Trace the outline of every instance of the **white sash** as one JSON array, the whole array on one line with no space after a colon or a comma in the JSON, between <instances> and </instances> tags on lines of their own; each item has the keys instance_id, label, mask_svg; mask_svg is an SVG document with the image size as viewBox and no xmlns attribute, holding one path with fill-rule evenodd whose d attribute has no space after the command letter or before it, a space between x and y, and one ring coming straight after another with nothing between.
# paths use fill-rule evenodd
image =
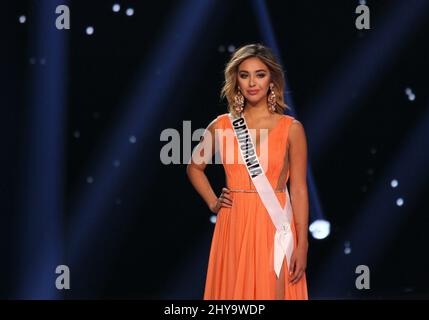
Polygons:
<instances>
[{"instance_id":1,"label":"white sash","mask_svg":"<svg viewBox=\"0 0 429 320\"><path fill-rule=\"evenodd\" d=\"M292 220L292 208L288 191L287 186L285 186L286 200L285 208L282 208L280 203L262 167L259 162L255 148L245 120L241 113L240 117L234 118L230 112L229 117L238 143L240 152L249 174L256 189L276 228L274 240L274 267L276 275L279 278L281 268L284 256L286 256L288 268L290 265L290 261L294 246L294 240L290 224ZM245 139L236 137L240 133L242 138L244 133Z\"/></svg>"}]
</instances>

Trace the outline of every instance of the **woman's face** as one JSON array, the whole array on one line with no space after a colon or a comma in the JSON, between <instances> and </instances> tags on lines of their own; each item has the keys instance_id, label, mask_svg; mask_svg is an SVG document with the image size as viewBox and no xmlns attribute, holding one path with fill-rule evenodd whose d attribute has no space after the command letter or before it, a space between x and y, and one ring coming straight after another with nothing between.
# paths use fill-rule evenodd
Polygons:
<instances>
[{"instance_id":1,"label":"woman's face","mask_svg":"<svg viewBox=\"0 0 429 320\"><path fill-rule=\"evenodd\" d=\"M259 58L255 57L250 57L245 60L239 65L237 78L238 82L241 92L247 100L253 104L255 104L261 100L266 98L270 83L270 73L268 68Z\"/></svg>"}]
</instances>

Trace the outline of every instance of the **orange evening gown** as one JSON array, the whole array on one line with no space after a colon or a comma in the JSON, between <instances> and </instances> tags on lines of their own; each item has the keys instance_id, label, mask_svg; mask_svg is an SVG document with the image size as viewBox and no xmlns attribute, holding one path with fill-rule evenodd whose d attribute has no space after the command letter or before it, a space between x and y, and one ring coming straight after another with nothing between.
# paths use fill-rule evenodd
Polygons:
<instances>
[{"instance_id":1,"label":"orange evening gown","mask_svg":"<svg viewBox=\"0 0 429 320\"><path fill-rule=\"evenodd\" d=\"M232 208L223 207L218 211L210 251L204 294L203 300L213 300L217 299L226 300L276 300L276 275L274 269L274 237L276 229L257 192L231 192L233 201ZM258 141L252 136L258 156L260 156L260 148L268 139L268 166L264 166L260 157L260 162L274 190L285 187L289 177L287 144L289 128L295 118L288 115L283 115L281 120L267 133L265 141ZM236 160L228 165L225 160L226 148L232 148L221 141L219 150L226 176L227 187L231 189L255 189L244 163L240 163ZM291 285L288 280L288 268L285 258L282 269L285 273L284 280L284 299L297 299L304 300L308 299L306 276L302 277L298 283ZM233 131L231 123L227 114L222 114L216 118L215 129L229 129ZM241 156L238 149L238 143L234 137L233 153L236 159ZM285 193L276 193L282 207L285 206L286 197ZM291 229L294 237L294 248L297 241L295 226L292 219Z\"/></svg>"}]
</instances>

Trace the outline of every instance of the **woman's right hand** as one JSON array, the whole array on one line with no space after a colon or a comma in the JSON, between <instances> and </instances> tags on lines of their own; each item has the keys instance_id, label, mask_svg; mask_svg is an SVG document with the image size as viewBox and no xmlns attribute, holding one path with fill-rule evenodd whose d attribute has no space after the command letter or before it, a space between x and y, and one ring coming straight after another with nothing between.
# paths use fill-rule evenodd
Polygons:
<instances>
[{"instance_id":1,"label":"woman's right hand","mask_svg":"<svg viewBox=\"0 0 429 320\"><path fill-rule=\"evenodd\" d=\"M232 207L232 198L229 189L224 187L223 189L222 187L222 192L221 194L215 203L211 206L210 205L210 210L214 213L218 213L221 207L225 207L230 208Z\"/></svg>"}]
</instances>

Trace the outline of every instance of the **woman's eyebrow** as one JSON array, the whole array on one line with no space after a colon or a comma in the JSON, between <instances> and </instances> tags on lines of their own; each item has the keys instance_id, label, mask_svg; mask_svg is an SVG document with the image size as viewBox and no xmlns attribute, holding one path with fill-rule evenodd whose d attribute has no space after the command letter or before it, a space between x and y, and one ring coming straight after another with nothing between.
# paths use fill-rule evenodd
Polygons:
<instances>
[{"instance_id":1,"label":"woman's eyebrow","mask_svg":"<svg viewBox=\"0 0 429 320\"><path fill-rule=\"evenodd\" d=\"M264 69L260 69L255 71L256 72L262 72L260 71L266 72L266 70ZM247 73L249 72L245 70L241 70L238 72L243 72Z\"/></svg>"}]
</instances>

